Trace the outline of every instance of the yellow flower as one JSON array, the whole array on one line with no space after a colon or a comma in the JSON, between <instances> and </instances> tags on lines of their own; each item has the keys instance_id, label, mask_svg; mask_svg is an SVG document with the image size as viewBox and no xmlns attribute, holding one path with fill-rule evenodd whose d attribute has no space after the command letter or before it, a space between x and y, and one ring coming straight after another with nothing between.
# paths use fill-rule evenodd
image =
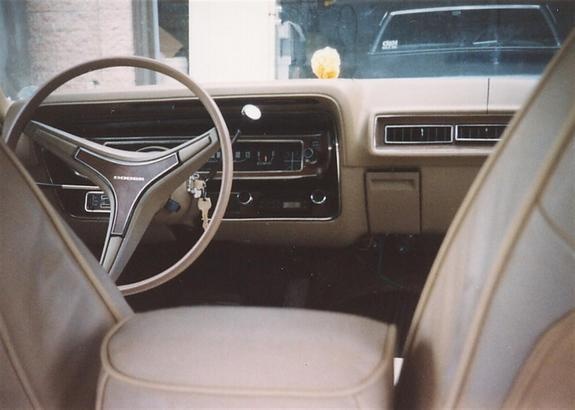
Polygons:
<instances>
[{"instance_id":1,"label":"yellow flower","mask_svg":"<svg viewBox=\"0 0 575 410\"><path fill-rule=\"evenodd\" d=\"M326 79L337 78L340 73L340 66L341 62L339 54L336 49L329 47L324 47L326 48L316 50L312 56L311 61L311 65L313 72L319 79Z\"/></svg>"}]
</instances>

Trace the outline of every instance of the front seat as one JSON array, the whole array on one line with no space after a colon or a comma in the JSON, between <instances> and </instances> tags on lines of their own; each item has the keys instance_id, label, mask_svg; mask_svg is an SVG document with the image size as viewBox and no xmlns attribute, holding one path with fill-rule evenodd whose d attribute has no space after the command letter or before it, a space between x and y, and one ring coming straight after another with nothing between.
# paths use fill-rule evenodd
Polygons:
<instances>
[{"instance_id":1,"label":"front seat","mask_svg":"<svg viewBox=\"0 0 575 410\"><path fill-rule=\"evenodd\" d=\"M394 328L365 319L323 312L254 308L189 308L134 314L93 258L66 227L13 154L0 143L0 297L0 407L29 408L141 407L392 407L390 360L393 350ZM417 308L404 353L405 362L396 391L395 407L404 408L572 407L575 400L575 187L573 180L575 173L575 43L573 35L547 70L529 103L515 116L504 137L474 183L441 248Z\"/></svg>"}]
</instances>

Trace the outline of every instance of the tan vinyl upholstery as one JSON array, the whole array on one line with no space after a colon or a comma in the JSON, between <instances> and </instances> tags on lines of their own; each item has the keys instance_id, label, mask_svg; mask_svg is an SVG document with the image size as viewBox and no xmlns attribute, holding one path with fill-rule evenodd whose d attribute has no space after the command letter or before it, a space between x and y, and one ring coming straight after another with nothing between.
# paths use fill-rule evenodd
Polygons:
<instances>
[{"instance_id":1,"label":"tan vinyl upholstery","mask_svg":"<svg viewBox=\"0 0 575 410\"><path fill-rule=\"evenodd\" d=\"M223 408L239 407L256 408L295 407L300 408L389 408L392 402L393 382L393 356L395 349L395 328L367 319L335 313L286 309L211 307L174 309L137 315L115 329L107 338L102 348L103 374L98 408L132 407Z\"/></svg>"},{"instance_id":2,"label":"tan vinyl upholstery","mask_svg":"<svg viewBox=\"0 0 575 410\"><path fill-rule=\"evenodd\" d=\"M499 148L480 173L457 216L438 255L417 309L405 350L405 361L396 395L398 408L497 408L503 405L522 366L538 341L551 325L575 308L575 170L575 87L573 81L575 62L575 45L573 37L551 69L554 74L545 78L528 105L512 121ZM570 394L575 404L575 387ZM572 375L565 383L575 381Z\"/></svg>"},{"instance_id":3,"label":"tan vinyl upholstery","mask_svg":"<svg viewBox=\"0 0 575 410\"><path fill-rule=\"evenodd\" d=\"M575 312L573 311L552 326L540 339L529 357L524 363L518 375L503 407L507 409L530 408L547 408L551 407L563 409L573 408L575 404L573 393L575 389L575 378L573 373L575 369Z\"/></svg>"},{"instance_id":4,"label":"tan vinyl upholstery","mask_svg":"<svg viewBox=\"0 0 575 410\"><path fill-rule=\"evenodd\" d=\"M0 253L0 408L87 408L93 405L96 395L96 385L100 369L99 348L104 335L119 321L131 314L131 310L117 289L90 254L77 239L73 238L56 213L6 146L0 143L0 216L1 220Z\"/></svg>"}]
</instances>

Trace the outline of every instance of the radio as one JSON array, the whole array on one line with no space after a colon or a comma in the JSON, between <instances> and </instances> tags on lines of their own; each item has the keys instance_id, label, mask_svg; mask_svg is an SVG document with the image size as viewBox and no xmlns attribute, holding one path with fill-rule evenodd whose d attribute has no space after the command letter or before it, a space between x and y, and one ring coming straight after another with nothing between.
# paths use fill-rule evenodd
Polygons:
<instances>
[{"instance_id":1,"label":"radio","mask_svg":"<svg viewBox=\"0 0 575 410\"><path fill-rule=\"evenodd\" d=\"M266 179L297 178L318 176L325 172L331 159L332 149L328 143L326 135L317 134L315 135L293 136L285 136L258 138L247 137L238 140L233 146L234 168L234 179ZM221 171L221 153L217 152L200 171Z\"/></svg>"},{"instance_id":2,"label":"radio","mask_svg":"<svg viewBox=\"0 0 575 410\"><path fill-rule=\"evenodd\" d=\"M245 139L236 142L233 147L234 174L238 175L249 173L268 173L299 172L303 170L304 166L303 149L304 151L304 141L296 139L288 140L285 139L272 141L266 140ZM221 152L218 151L213 157L209 159L204 169L221 171Z\"/></svg>"}]
</instances>

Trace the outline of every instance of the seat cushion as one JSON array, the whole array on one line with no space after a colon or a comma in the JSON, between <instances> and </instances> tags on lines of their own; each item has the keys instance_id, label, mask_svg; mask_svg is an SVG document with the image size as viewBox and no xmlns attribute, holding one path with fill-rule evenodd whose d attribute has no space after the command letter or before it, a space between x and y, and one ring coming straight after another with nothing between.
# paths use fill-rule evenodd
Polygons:
<instances>
[{"instance_id":1,"label":"seat cushion","mask_svg":"<svg viewBox=\"0 0 575 410\"><path fill-rule=\"evenodd\" d=\"M135 406L150 407L180 406L191 407L213 406L234 407L390 407L393 382L393 355L395 347L395 328L368 319L334 313L288 309L222 307L196 307L158 311L136 315L115 328L106 338L102 348L103 373L101 379L99 407Z\"/></svg>"}]
</instances>

